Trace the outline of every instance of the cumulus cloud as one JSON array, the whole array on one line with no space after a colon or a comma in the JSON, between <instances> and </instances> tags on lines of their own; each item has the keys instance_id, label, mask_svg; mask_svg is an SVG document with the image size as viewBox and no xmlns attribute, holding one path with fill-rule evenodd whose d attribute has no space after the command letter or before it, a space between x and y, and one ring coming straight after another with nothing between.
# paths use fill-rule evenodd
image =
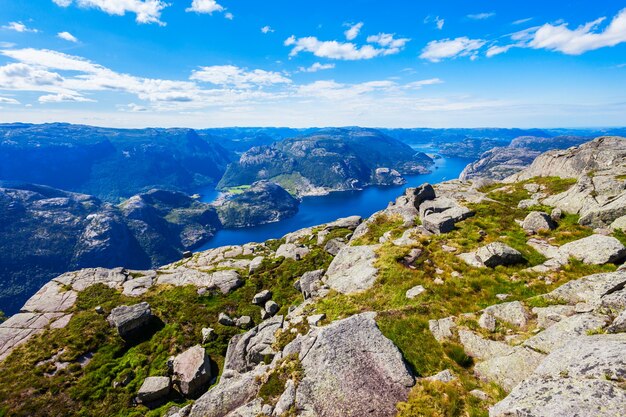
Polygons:
<instances>
[{"instance_id":1,"label":"cumulus cloud","mask_svg":"<svg viewBox=\"0 0 626 417\"><path fill-rule=\"evenodd\" d=\"M325 58L341 60L361 60L375 58L375 57L396 54L401 51L410 39L404 38L396 39L393 34L388 34L383 33L367 37L368 44L360 46L350 42L326 41L321 41L316 37L310 37L298 38L292 36L285 40L284 45L293 47L290 53L291 57L298 55L301 52L309 52L320 58ZM377 44L379 47L372 46L371 43Z\"/></svg>"},{"instance_id":2,"label":"cumulus cloud","mask_svg":"<svg viewBox=\"0 0 626 417\"><path fill-rule=\"evenodd\" d=\"M162 10L170 5L163 0L53 0L54 3L61 7L68 7L74 3L79 7L86 8L94 8L102 11L110 15L124 16L127 12L136 14L136 21L139 23L156 23L160 25L166 25L160 20Z\"/></svg>"},{"instance_id":3,"label":"cumulus cloud","mask_svg":"<svg viewBox=\"0 0 626 417\"><path fill-rule=\"evenodd\" d=\"M484 13L471 14L467 15L467 18L474 20L485 20L495 16L496 13L494 12L482 12Z\"/></svg>"},{"instance_id":4,"label":"cumulus cloud","mask_svg":"<svg viewBox=\"0 0 626 417\"><path fill-rule=\"evenodd\" d=\"M263 27L262 26L261 31L264 35L265 34L271 33L275 31L274 29L267 25Z\"/></svg>"},{"instance_id":5,"label":"cumulus cloud","mask_svg":"<svg viewBox=\"0 0 626 417\"><path fill-rule=\"evenodd\" d=\"M234 86L240 88L249 88L253 86L264 86L276 84L288 84L292 81L280 73L257 69L250 71L231 65L224 65L222 66L206 66L192 72L190 79L223 86Z\"/></svg>"},{"instance_id":6,"label":"cumulus cloud","mask_svg":"<svg viewBox=\"0 0 626 417\"><path fill-rule=\"evenodd\" d=\"M529 46L536 49L546 49L560 52L571 55L579 55L589 51L605 47L611 47L621 43L626 42L626 9L622 9L603 30L599 30L600 25L606 20L605 16L580 26L575 29L569 29L568 24L564 23L559 25L547 24L543 25L535 32L532 40L530 41Z\"/></svg>"},{"instance_id":7,"label":"cumulus cloud","mask_svg":"<svg viewBox=\"0 0 626 417\"><path fill-rule=\"evenodd\" d=\"M345 36L348 41L352 41L353 40L359 35L360 31L364 24L363 22L360 22L349 26L351 26L344 33Z\"/></svg>"},{"instance_id":8,"label":"cumulus cloud","mask_svg":"<svg viewBox=\"0 0 626 417\"><path fill-rule=\"evenodd\" d=\"M21 103L17 100L13 98L0 96L0 104L19 104Z\"/></svg>"},{"instance_id":9,"label":"cumulus cloud","mask_svg":"<svg viewBox=\"0 0 626 417\"><path fill-rule=\"evenodd\" d=\"M486 44L486 41L481 39L471 39L467 37L460 37L453 39L446 39L429 42L420 54L420 58L428 60L432 62L439 62L444 59L468 56L472 59L476 58L479 50Z\"/></svg>"},{"instance_id":10,"label":"cumulus cloud","mask_svg":"<svg viewBox=\"0 0 626 417\"><path fill-rule=\"evenodd\" d=\"M36 29L30 28L21 22L19 22L13 21L2 27L2 28L15 31L17 32L24 33L29 32L36 33L39 31Z\"/></svg>"},{"instance_id":11,"label":"cumulus cloud","mask_svg":"<svg viewBox=\"0 0 626 417\"><path fill-rule=\"evenodd\" d=\"M95 102L95 100L84 97L80 95L63 93L59 93L57 94L53 94L40 96L37 100L41 103L51 103L72 102Z\"/></svg>"},{"instance_id":12,"label":"cumulus cloud","mask_svg":"<svg viewBox=\"0 0 626 417\"><path fill-rule=\"evenodd\" d=\"M70 33L66 31L62 32L59 32L57 35L59 38L70 42L77 43L78 41L78 39Z\"/></svg>"},{"instance_id":13,"label":"cumulus cloud","mask_svg":"<svg viewBox=\"0 0 626 417\"><path fill-rule=\"evenodd\" d=\"M335 64L330 63L328 64L322 64L318 62L315 63L308 67L299 67L299 71L302 72L306 72L310 73L317 72L321 70L326 70L335 68Z\"/></svg>"},{"instance_id":14,"label":"cumulus cloud","mask_svg":"<svg viewBox=\"0 0 626 417\"><path fill-rule=\"evenodd\" d=\"M185 10L188 12L192 12L204 14L211 14L214 12L221 12L225 10L225 9L222 5L218 4L216 0L193 0L191 6Z\"/></svg>"}]
</instances>

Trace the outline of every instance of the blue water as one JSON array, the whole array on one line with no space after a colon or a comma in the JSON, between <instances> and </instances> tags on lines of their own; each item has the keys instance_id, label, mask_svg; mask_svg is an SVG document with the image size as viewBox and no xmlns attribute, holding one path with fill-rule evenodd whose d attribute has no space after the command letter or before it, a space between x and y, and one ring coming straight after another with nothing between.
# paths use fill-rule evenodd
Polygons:
<instances>
[{"instance_id":1,"label":"blue water","mask_svg":"<svg viewBox=\"0 0 626 417\"><path fill-rule=\"evenodd\" d=\"M208 242L195 251L200 251L222 246L243 244L249 242L262 242L269 239L281 237L290 232L306 227L322 224L343 217L354 215L366 217L386 207L389 202L393 201L409 187L415 187L427 182L432 184L457 178L465 166L472 161L464 158L441 158L436 160L431 173L421 175L405 176L407 183L401 186L387 187L369 187L361 191L354 191L334 192L324 196L304 197L301 202L298 213L293 217L274 223L237 229L227 229L221 230ZM209 201L210 196L216 196L217 192L211 195L202 196L202 201Z\"/></svg>"}]
</instances>

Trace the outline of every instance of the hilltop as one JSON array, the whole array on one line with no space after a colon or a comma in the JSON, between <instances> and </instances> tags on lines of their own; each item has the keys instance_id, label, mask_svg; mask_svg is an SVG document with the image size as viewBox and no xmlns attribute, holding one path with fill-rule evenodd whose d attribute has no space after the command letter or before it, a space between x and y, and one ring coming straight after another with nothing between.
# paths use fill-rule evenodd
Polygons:
<instances>
[{"instance_id":1,"label":"hilltop","mask_svg":"<svg viewBox=\"0 0 626 417\"><path fill-rule=\"evenodd\" d=\"M213 249L154 270L86 269L61 275L48 283L13 317L1 325L0 408L8 415L65 415L288 416L394 416L471 416L620 415L624 413L626 274L622 261L626 258L624 213L611 207L626 194L626 158L623 138L600 138L580 147L543 154L528 168L505 182L454 181L408 189L385 209L366 219L352 217L290 233L279 240ZM561 205L565 197L586 192L599 204L575 210Z\"/></svg>"}]
</instances>

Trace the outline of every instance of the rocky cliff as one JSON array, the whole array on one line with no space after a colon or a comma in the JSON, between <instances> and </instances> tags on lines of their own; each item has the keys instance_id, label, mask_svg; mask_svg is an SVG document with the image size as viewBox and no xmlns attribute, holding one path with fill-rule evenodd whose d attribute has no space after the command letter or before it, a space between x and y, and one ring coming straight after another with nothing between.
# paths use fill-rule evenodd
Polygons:
<instances>
[{"instance_id":1,"label":"rocky cliff","mask_svg":"<svg viewBox=\"0 0 626 417\"><path fill-rule=\"evenodd\" d=\"M487 185L460 180L408 189L385 209L366 219L351 217L290 233L278 240L212 249L155 270L89 269L66 273L49 282L23 306L22 311L0 326L0 409L8 415L92 415L247 416L492 416L583 416L612 417L626 414L623 380L626 374L626 270L626 236L623 229L607 230L581 225L577 213L547 205L546 200L578 187L575 179L542 176ZM596 171L602 172L601 149L614 147L612 167L624 165L619 141L599 139L580 148L595 149ZM542 198L540 204L522 202Z\"/></svg>"},{"instance_id":2,"label":"rocky cliff","mask_svg":"<svg viewBox=\"0 0 626 417\"><path fill-rule=\"evenodd\" d=\"M230 165L219 184L221 189L251 184L259 180L267 180L277 183L295 195L300 196L325 194L331 191L360 189L369 185L396 183L403 182L399 174L425 173L433 161L423 153L416 152L406 144L372 129L352 129L324 129L308 135L280 141L270 146L262 146L253 148L243 154L238 162ZM378 170L385 167L384 172Z\"/></svg>"}]
</instances>

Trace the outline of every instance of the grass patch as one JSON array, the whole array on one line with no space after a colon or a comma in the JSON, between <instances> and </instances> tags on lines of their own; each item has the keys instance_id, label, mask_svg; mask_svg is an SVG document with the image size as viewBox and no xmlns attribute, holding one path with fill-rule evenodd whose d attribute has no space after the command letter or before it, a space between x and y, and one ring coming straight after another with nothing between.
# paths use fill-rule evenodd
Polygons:
<instances>
[{"instance_id":1,"label":"grass patch","mask_svg":"<svg viewBox=\"0 0 626 417\"><path fill-rule=\"evenodd\" d=\"M355 240L352 244L356 246L361 245L370 245L379 243L379 239L387 232L399 232L403 225L403 219L399 216L388 216L383 214L375 217L372 221L368 222L368 230L364 235ZM399 233L395 234L399 236Z\"/></svg>"}]
</instances>

